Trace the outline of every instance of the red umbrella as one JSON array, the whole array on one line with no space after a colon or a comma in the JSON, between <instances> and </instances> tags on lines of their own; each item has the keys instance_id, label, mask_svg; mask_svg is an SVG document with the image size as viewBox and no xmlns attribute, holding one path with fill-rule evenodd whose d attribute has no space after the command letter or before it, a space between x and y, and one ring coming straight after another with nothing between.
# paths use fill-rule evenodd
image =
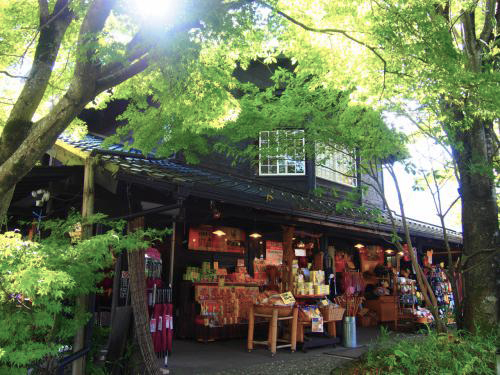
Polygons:
<instances>
[{"instance_id":1,"label":"red umbrella","mask_svg":"<svg viewBox=\"0 0 500 375\"><path fill-rule=\"evenodd\" d=\"M166 352L167 350L167 328L168 324L167 320L168 320L166 297L165 293L166 291L164 289L162 308L162 319L163 325L162 323L161 338L161 344L162 352Z\"/></svg>"},{"instance_id":2,"label":"red umbrella","mask_svg":"<svg viewBox=\"0 0 500 375\"><path fill-rule=\"evenodd\" d=\"M168 351L172 351L172 347L173 329L173 306L170 302L166 307L167 307L168 328L167 333L167 347L166 347Z\"/></svg>"}]
</instances>

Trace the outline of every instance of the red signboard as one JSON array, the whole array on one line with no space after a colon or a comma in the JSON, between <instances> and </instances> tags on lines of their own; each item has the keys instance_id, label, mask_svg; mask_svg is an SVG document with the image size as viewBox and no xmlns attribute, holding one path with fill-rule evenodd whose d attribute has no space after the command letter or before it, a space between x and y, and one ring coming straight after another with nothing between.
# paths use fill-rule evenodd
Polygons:
<instances>
[{"instance_id":1,"label":"red signboard","mask_svg":"<svg viewBox=\"0 0 500 375\"><path fill-rule=\"evenodd\" d=\"M189 231L189 240L188 249L195 250L218 252L227 252L241 254L245 254L245 248L244 244L245 238L245 232L237 228L223 227L202 226L198 228L191 228ZM222 232L225 234L219 235L212 233L217 230Z\"/></svg>"},{"instance_id":2,"label":"red signboard","mask_svg":"<svg viewBox=\"0 0 500 375\"><path fill-rule=\"evenodd\" d=\"M266 241L266 264L273 265L280 265L282 264L283 256L283 244L282 242L270 241Z\"/></svg>"}]
</instances>

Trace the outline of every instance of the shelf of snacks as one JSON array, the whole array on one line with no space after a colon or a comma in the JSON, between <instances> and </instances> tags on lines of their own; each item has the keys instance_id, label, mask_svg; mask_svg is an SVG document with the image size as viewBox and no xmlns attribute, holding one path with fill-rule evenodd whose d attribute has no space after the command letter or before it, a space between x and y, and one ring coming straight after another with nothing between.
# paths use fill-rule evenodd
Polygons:
<instances>
[{"instance_id":1,"label":"shelf of snacks","mask_svg":"<svg viewBox=\"0 0 500 375\"><path fill-rule=\"evenodd\" d=\"M416 280L405 277L397 277L398 303L399 306L398 311L398 318L401 320L414 320L416 315L416 310L421 301L418 297L417 293L417 287Z\"/></svg>"},{"instance_id":2,"label":"shelf of snacks","mask_svg":"<svg viewBox=\"0 0 500 375\"><path fill-rule=\"evenodd\" d=\"M294 287L293 291L295 298L321 298L330 294L330 286L325 284L325 275L324 271L320 270L311 271L304 268L300 269L296 260L294 260L293 269L292 267L293 273Z\"/></svg>"},{"instance_id":3,"label":"shelf of snacks","mask_svg":"<svg viewBox=\"0 0 500 375\"><path fill-rule=\"evenodd\" d=\"M203 262L201 267L187 267L186 271L183 275L183 280L195 282L218 283L222 277L226 283L257 284L261 285L261 279L256 279L250 276L246 268L243 264L243 262L236 267L236 271L233 273L229 273L226 268L222 268L218 267L218 262L207 262Z\"/></svg>"}]
</instances>

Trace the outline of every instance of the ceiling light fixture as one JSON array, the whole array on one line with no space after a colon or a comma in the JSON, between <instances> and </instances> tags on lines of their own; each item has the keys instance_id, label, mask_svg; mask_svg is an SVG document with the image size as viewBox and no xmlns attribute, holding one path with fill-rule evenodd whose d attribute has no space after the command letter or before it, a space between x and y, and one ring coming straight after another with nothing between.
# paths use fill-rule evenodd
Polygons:
<instances>
[{"instance_id":1,"label":"ceiling light fixture","mask_svg":"<svg viewBox=\"0 0 500 375\"><path fill-rule=\"evenodd\" d=\"M226 233L219 229L216 230L212 232L212 233L220 237L221 236L227 235L226 234Z\"/></svg>"},{"instance_id":2,"label":"ceiling light fixture","mask_svg":"<svg viewBox=\"0 0 500 375\"><path fill-rule=\"evenodd\" d=\"M354 247L360 249L365 247L363 244L359 243L355 245L354 246Z\"/></svg>"},{"instance_id":3,"label":"ceiling light fixture","mask_svg":"<svg viewBox=\"0 0 500 375\"><path fill-rule=\"evenodd\" d=\"M251 237L255 239L261 238L262 236L261 234L257 232L254 232L250 234L249 237Z\"/></svg>"}]
</instances>

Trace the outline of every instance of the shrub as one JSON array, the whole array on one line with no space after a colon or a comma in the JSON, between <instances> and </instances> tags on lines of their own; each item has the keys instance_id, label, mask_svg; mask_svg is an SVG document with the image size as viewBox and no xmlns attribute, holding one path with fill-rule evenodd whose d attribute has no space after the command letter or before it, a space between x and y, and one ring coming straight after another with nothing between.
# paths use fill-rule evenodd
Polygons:
<instances>
[{"instance_id":1,"label":"shrub","mask_svg":"<svg viewBox=\"0 0 500 375\"><path fill-rule=\"evenodd\" d=\"M472 334L464 332L457 332L445 334L439 334L429 330L425 336L412 339L401 340L394 344L387 345L387 339L376 349L368 351L359 362L353 364L347 368L335 370L334 374L364 374L368 375L383 374L406 374L410 375L417 374L433 375L454 374L469 374L473 375L490 374L495 374L496 362L496 349L498 342L498 333L488 333L480 332L476 334Z\"/></svg>"},{"instance_id":2,"label":"shrub","mask_svg":"<svg viewBox=\"0 0 500 375\"><path fill-rule=\"evenodd\" d=\"M4 372L12 374L20 368L34 367L48 373L57 361L60 349L65 345L70 345L77 330L89 320L90 314L77 308L74 302L77 297L98 291L97 285L105 275L101 271L111 266L114 255L124 250L133 250L148 247L149 242L144 240L144 235L153 236L158 232L148 231L139 231L125 236L121 235L121 225L114 223L105 223L113 226L111 231L75 242L71 240L69 234L82 219L76 215L72 215L66 220L47 221L44 225L45 238L37 242L23 240L21 234L16 232L7 232L0 235L0 373ZM93 215L91 223L104 221L103 215Z\"/></svg>"}]
</instances>

